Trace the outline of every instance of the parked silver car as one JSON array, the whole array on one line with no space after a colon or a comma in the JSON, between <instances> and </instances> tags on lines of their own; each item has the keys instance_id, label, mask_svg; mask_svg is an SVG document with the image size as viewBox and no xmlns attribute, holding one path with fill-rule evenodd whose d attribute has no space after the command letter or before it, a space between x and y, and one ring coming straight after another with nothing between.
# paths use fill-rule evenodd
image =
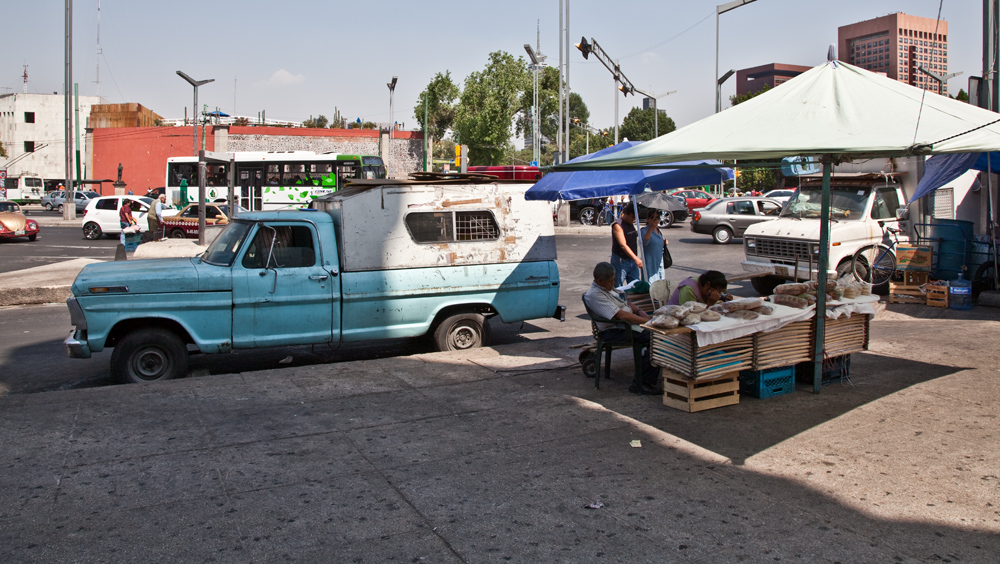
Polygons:
<instances>
[{"instance_id":1,"label":"parked silver car","mask_svg":"<svg viewBox=\"0 0 1000 564\"><path fill-rule=\"evenodd\" d=\"M64 191L60 190L55 190L47 193L41 198L40 203L45 210L51 211L57 208L58 203L62 201L64 197Z\"/></svg>"},{"instance_id":2,"label":"parked silver car","mask_svg":"<svg viewBox=\"0 0 1000 564\"><path fill-rule=\"evenodd\" d=\"M696 233L712 235L715 242L721 244L729 243L735 237L742 237L748 226L759 222L772 220L778 218L783 205L778 201L769 198L757 197L740 197L718 200L701 209L695 211L691 220L691 230Z\"/></svg>"},{"instance_id":3,"label":"parked silver car","mask_svg":"<svg viewBox=\"0 0 1000 564\"><path fill-rule=\"evenodd\" d=\"M74 191L76 212L81 213L85 210L90 200L94 198L101 197L99 193L92 191ZM55 209L62 213L66 199L65 195L52 198L52 204Z\"/></svg>"}]
</instances>

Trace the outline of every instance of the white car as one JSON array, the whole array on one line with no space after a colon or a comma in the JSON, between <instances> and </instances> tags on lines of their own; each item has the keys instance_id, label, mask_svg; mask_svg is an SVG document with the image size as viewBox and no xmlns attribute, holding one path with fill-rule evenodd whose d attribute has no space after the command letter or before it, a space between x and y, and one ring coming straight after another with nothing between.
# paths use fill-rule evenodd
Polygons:
<instances>
[{"instance_id":1,"label":"white car","mask_svg":"<svg viewBox=\"0 0 1000 564\"><path fill-rule=\"evenodd\" d=\"M779 189L770 191L764 194L764 197L779 201L783 205L788 202L795 192L795 190L785 189Z\"/></svg>"},{"instance_id":2,"label":"white car","mask_svg":"<svg viewBox=\"0 0 1000 564\"><path fill-rule=\"evenodd\" d=\"M119 215L122 202L131 207L133 216L137 222L141 232L148 231L146 216L154 199L142 196L117 195L99 197L91 199L83 213L83 234L86 239L94 240L99 239L102 235L115 236L121 234L121 229Z\"/></svg>"}]
</instances>

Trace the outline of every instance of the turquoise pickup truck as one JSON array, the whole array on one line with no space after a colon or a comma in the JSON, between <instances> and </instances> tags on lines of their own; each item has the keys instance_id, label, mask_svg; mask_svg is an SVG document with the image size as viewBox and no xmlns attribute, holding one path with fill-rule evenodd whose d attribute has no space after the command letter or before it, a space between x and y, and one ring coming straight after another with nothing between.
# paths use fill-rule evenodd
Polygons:
<instances>
[{"instance_id":1,"label":"turquoise pickup truck","mask_svg":"<svg viewBox=\"0 0 1000 564\"><path fill-rule=\"evenodd\" d=\"M439 350L459 350L481 346L488 337L487 317L497 316L505 323L548 317L564 318L565 308L558 304L559 280L551 212L547 203L524 200L525 185L461 179L448 181L366 180L314 201L313 209L244 213L235 218L199 257L97 263L86 266L77 277L67 302L74 329L64 343L71 358L84 358L112 346L111 375L123 382L144 382L185 376L190 346L203 353L224 353L237 349L324 343L332 344L431 335Z\"/></svg>"}]
</instances>

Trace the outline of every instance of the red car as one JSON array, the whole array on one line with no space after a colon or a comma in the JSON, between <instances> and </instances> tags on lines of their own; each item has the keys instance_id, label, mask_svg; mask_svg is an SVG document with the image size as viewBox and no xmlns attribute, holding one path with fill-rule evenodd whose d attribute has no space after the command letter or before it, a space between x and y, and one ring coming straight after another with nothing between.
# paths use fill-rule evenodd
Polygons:
<instances>
[{"instance_id":1,"label":"red car","mask_svg":"<svg viewBox=\"0 0 1000 564\"><path fill-rule=\"evenodd\" d=\"M18 237L27 237L29 241L35 241L39 231L39 227L37 221L26 218L20 207L17 203L10 201L0 201L0 238L9 239L14 239Z\"/></svg>"},{"instance_id":2,"label":"red car","mask_svg":"<svg viewBox=\"0 0 1000 564\"><path fill-rule=\"evenodd\" d=\"M693 210L705 207L718 199L701 190L688 190L673 191L672 195L684 197L689 213L693 213Z\"/></svg>"}]
</instances>

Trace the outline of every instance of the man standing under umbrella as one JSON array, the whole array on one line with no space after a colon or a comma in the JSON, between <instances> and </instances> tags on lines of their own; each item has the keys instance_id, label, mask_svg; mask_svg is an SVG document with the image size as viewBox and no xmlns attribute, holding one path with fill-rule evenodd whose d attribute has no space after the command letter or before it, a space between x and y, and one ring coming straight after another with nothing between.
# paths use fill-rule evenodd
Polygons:
<instances>
[{"instance_id":1,"label":"man standing under umbrella","mask_svg":"<svg viewBox=\"0 0 1000 564\"><path fill-rule=\"evenodd\" d=\"M628 201L624 206L621 217L612 226L612 252L611 263L615 270L615 286L620 287L631 281L641 279L641 271L643 264L637 253L638 232L635 224L636 218L634 209Z\"/></svg>"}]
</instances>

